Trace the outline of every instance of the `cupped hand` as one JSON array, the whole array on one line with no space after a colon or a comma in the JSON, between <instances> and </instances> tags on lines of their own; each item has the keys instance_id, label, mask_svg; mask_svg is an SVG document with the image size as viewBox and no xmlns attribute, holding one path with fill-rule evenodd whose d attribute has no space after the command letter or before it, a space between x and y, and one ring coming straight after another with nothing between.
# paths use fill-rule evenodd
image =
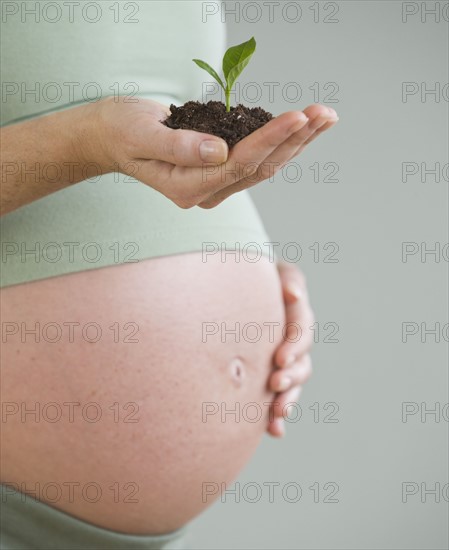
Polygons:
<instances>
[{"instance_id":1,"label":"cupped hand","mask_svg":"<svg viewBox=\"0 0 449 550\"><path fill-rule=\"evenodd\" d=\"M181 208L190 208L197 205L203 208L213 208L234 193L250 187L272 176L288 162L302 151L306 145L337 122L338 117L334 110L321 105L311 105L303 111L291 111L279 115L235 145L230 152L225 141L215 136L190 130L173 130L160 123L169 115L169 108L152 100L141 99L133 103L126 101L126 97L112 98L103 99L97 104L96 119L96 147L105 171L118 170L132 176L160 192Z\"/></svg>"},{"instance_id":2,"label":"cupped hand","mask_svg":"<svg viewBox=\"0 0 449 550\"><path fill-rule=\"evenodd\" d=\"M284 330L284 340L278 348L274 356L274 362L277 367L271 375L268 384L270 390L276 392L271 407L267 432L271 435L279 437L285 434L284 417L288 415L288 405L296 402L303 385L311 375L312 365L309 353L313 340L313 333L311 328L314 322L314 315L309 302L305 278L301 271L295 265L282 262L277 265L281 283L286 313L286 324Z\"/></svg>"}]
</instances>

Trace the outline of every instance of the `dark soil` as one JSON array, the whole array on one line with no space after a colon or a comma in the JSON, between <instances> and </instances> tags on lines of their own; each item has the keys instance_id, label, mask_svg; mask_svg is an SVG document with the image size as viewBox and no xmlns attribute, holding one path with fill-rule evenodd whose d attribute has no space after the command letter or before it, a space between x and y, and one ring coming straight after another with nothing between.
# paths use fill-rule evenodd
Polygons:
<instances>
[{"instance_id":1,"label":"dark soil","mask_svg":"<svg viewBox=\"0 0 449 550\"><path fill-rule=\"evenodd\" d=\"M162 121L168 127L174 129L189 129L214 135L224 139L230 149L242 139L264 125L273 118L272 114L259 107L249 108L240 104L231 108L230 112L226 112L224 103L210 100L207 104L196 101L190 101L179 107L172 104L170 106L171 115L166 120Z\"/></svg>"}]
</instances>

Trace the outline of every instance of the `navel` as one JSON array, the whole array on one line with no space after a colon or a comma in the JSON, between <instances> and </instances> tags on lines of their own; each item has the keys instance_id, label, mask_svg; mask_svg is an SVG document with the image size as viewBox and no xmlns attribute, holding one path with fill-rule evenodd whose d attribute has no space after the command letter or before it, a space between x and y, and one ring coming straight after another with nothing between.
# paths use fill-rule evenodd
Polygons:
<instances>
[{"instance_id":1,"label":"navel","mask_svg":"<svg viewBox=\"0 0 449 550\"><path fill-rule=\"evenodd\" d=\"M231 380L235 387L240 387L243 385L246 375L246 369L244 360L239 356L233 358L230 362L228 366L228 370Z\"/></svg>"}]
</instances>

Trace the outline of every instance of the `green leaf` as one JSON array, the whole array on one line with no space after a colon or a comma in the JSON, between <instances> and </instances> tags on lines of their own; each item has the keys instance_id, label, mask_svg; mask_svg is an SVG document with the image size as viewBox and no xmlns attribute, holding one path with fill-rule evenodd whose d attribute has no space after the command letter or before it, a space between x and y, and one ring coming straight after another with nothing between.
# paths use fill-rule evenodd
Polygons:
<instances>
[{"instance_id":1,"label":"green leaf","mask_svg":"<svg viewBox=\"0 0 449 550\"><path fill-rule=\"evenodd\" d=\"M221 86L224 90L226 89L224 84L219 76L213 68L205 62L201 60L197 59L193 59L194 62L201 68L208 72Z\"/></svg>"},{"instance_id":2,"label":"green leaf","mask_svg":"<svg viewBox=\"0 0 449 550\"><path fill-rule=\"evenodd\" d=\"M239 45L229 48L226 52L223 59L223 71L226 81L228 90L230 90L237 79L249 62L256 48L256 42L253 36L250 40Z\"/></svg>"}]
</instances>

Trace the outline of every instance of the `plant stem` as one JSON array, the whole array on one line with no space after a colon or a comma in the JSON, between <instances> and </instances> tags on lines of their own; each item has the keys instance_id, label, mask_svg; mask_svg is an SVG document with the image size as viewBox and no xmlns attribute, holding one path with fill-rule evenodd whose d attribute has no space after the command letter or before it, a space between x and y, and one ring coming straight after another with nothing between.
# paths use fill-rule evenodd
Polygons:
<instances>
[{"instance_id":1,"label":"plant stem","mask_svg":"<svg viewBox=\"0 0 449 550\"><path fill-rule=\"evenodd\" d=\"M226 103L226 111L229 112L230 112L230 89L226 89L225 91Z\"/></svg>"}]
</instances>

